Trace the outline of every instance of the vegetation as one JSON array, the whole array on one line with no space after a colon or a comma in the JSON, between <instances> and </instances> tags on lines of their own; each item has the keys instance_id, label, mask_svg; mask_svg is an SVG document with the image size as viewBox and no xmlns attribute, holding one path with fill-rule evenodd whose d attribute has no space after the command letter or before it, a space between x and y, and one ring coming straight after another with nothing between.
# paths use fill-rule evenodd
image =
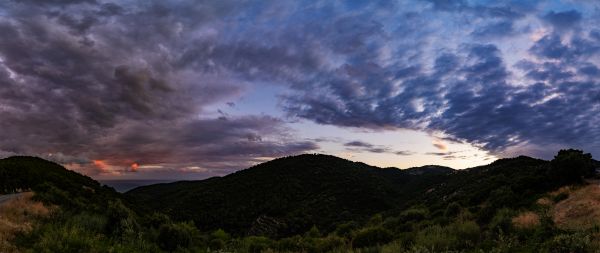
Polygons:
<instances>
[{"instance_id":1,"label":"vegetation","mask_svg":"<svg viewBox=\"0 0 600 253\"><path fill-rule=\"evenodd\" d=\"M46 213L37 215L29 229L14 233L5 239L15 250L28 252L597 252L600 248L600 214L594 211L600 203L600 191L597 186L586 185L598 164L590 155L577 150L561 150L552 161L521 157L499 160L489 165L458 171L429 166L405 171L392 168L382 169L330 156L306 155L278 159L228 176L201 181L154 185L136 189L123 195L88 178L69 171L55 164L37 158L21 157L0 160L0 182L7 182L1 190L8 192L31 189L36 193L34 199L43 202Z\"/></svg>"}]
</instances>

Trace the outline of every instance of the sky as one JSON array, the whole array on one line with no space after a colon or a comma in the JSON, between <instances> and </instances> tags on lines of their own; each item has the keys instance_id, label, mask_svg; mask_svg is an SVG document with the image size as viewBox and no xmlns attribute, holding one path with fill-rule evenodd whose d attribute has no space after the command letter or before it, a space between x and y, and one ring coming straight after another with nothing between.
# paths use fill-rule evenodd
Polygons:
<instances>
[{"instance_id":1,"label":"sky","mask_svg":"<svg viewBox=\"0 0 600 253\"><path fill-rule=\"evenodd\" d=\"M12 0L0 1L0 156L33 155L49 159L97 179L198 179L225 175L274 158L305 153L325 153L378 166L404 168L437 163L459 169L486 164L500 158L526 155L550 160L560 148L578 148L600 158L600 27L600 4L596 1L471 1L417 0L413 1L273 0L164 1L140 0Z\"/></svg>"}]
</instances>

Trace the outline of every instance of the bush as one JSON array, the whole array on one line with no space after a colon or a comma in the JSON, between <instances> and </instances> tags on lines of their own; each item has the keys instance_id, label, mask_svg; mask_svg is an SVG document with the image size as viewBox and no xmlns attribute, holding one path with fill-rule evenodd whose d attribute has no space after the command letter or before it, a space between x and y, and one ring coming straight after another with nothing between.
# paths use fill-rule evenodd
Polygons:
<instances>
[{"instance_id":1,"label":"bush","mask_svg":"<svg viewBox=\"0 0 600 253\"><path fill-rule=\"evenodd\" d=\"M480 229L476 222L470 221L460 221L454 223L449 226L449 232L455 234L458 239L458 243L457 247L462 248L466 248L473 247L478 241L480 237Z\"/></svg>"},{"instance_id":2,"label":"bush","mask_svg":"<svg viewBox=\"0 0 600 253\"><path fill-rule=\"evenodd\" d=\"M192 222L187 222L186 223L166 224L161 225L159 229L159 234L157 239L159 245L161 249L169 251L173 251L179 248L187 248L191 246L193 242L194 238L198 238L199 232Z\"/></svg>"},{"instance_id":3,"label":"bush","mask_svg":"<svg viewBox=\"0 0 600 253\"><path fill-rule=\"evenodd\" d=\"M562 234L554 237L549 241L544 244L544 248L546 252L555 253L575 253L592 252L591 245L591 241L589 235L575 234Z\"/></svg>"},{"instance_id":4,"label":"bush","mask_svg":"<svg viewBox=\"0 0 600 253\"><path fill-rule=\"evenodd\" d=\"M313 225L309 231L305 234L306 237L311 238L317 238L321 236L321 234L318 228L314 225Z\"/></svg>"},{"instance_id":5,"label":"bush","mask_svg":"<svg viewBox=\"0 0 600 253\"><path fill-rule=\"evenodd\" d=\"M423 247L433 251L439 251L453 249L458 244L458 240L455 234L449 233L448 230L438 225L433 225L426 228L418 232L416 237L414 246L419 247Z\"/></svg>"},{"instance_id":6,"label":"bush","mask_svg":"<svg viewBox=\"0 0 600 253\"><path fill-rule=\"evenodd\" d=\"M427 218L429 213L427 209L419 208L412 208L402 212L399 216L399 217L403 222L410 221L420 221Z\"/></svg>"},{"instance_id":7,"label":"bush","mask_svg":"<svg viewBox=\"0 0 600 253\"><path fill-rule=\"evenodd\" d=\"M272 243L273 244L272 240L266 237L258 236L250 236L243 239L243 243L248 253L259 253L264 251L271 247Z\"/></svg>"},{"instance_id":8,"label":"bush","mask_svg":"<svg viewBox=\"0 0 600 253\"><path fill-rule=\"evenodd\" d=\"M349 238L351 237L353 231L358 228L358 224L356 222L352 221L338 225L336 228L334 232L337 235L342 237Z\"/></svg>"},{"instance_id":9,"label":"bush","mask_svg":"<svg viewBox=\"0 0 600 253\"><path fill-rule=\"evenodd\" d=\"M346 242L343 238L336 236L329 236L327 237L318 239L315 246L317 252L329 252L335 249L340 249L346 246Z\"/></svg>"},{"instance_id":10,"label":"bush","mask_svg":"<svg viewBox=\"0 0 600 253\"><path fill-rule=\"evenodd\" d=\"M292 237L284 238L278 241L277 246L278 250L282 252L301 252L306 251L307 247L311 246L310 245L306 245L301 236L296 235Z\"/></svg>"},{"instance_id":11,"label":"bush","mask_svg":"<svg viewBox=\"0 0 600 253\"><path fill-rule=\"evenodd\" d=\"M130 236L134 235L139 228L133 212L128 208L119 200L109 202L106 214L107 220L106 226L105 230L107 235L112 235L116 238L121 238L124 236Z\"/></svg>"},{"instance_id":12,"label":"bush","mask_svg":"<svg viewBox=\"0 0 600 253\"><path fill-rule=\"evenodd\" d=\"M369 247L377 245L385 244L391 241L393 237L392 233L388 230L382 227L371 227L358 231L353 240L353 246L357 248Z\"/></svg>"},{"instance_id":13,"label":"bush","mask_svg":"<svg viewBox=\"0 0 600 253\"><path fill-rule=\"evenodd\" d=\"M502 232L507 233L512 230L512 219L514 215L514 213L512 210L505 208L498 210L494 216L489 224L489 229L492 231L497 233Z\"/></svg>"},{"instance_id":14,"label":"bush","mask_svg":"<svg viewBox=\"0 0 600 253\"><path fill-rule=\"evenodd\" d=\"M457 202L451 202L447 207L444 213L444 216L448 218L453 218L460 214L462 208L461 207Z\"/></svg>"}]
</instances>

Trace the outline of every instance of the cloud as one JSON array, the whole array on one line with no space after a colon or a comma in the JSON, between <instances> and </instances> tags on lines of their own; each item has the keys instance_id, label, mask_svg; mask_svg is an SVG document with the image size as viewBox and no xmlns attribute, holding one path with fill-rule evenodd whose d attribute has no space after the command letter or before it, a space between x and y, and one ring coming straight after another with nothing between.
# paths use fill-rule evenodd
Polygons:
<instances>
[{"instance_id":1,"label":"cloud","mask_svg":"<svg viewBox=\"0 0 600 253\"><path fill-rule=\"evenodd\" d=\"M57 160L94 171L93 159L131 171L131 164L137 163L139 173L146 166L160 164L163 171L205 171L214 175L239 169L268 158L316 150L318 141L299 138L289 125L303 119L322 124L375 130L388 129L410 129L443 134L454 140L466 142L500 156L517 151L547 157L556 152L543 147L581 147L597 155L600 151L600 123L596 116L600 111L600 85L597 81L600 32L590 27L577 24L595 22L579 9L546 12L543 2L513 1L485 4L468 1L445 1L371 2L358 6L350 2L310 1L234 1L202 2L192 1L166 2L42 1L0 2L0 120L0 154L54 154ZM279 89L274 116L261 115L238 100L244 95L266 87ZM345 143L355 151L405 155L410 153L367 143ZM537 22L554 27L535 41L529 41L523 33Z\"/></svg>"},{"instance_id":2,"label":"cloud","mask_svg":"<svg viewBox=\"0 0 600 253\"><path fill-rule=\"evenodd\" d=\"M575 10L571 10L567 11L559 12L551 11L547 13L547 14L543 16L542 20L543 20L554 26L554 28L558 30L562 30L570 28L574 26L582 20L582 15L579 11Z\"/></svg>"},{"instance_id":3,"label":"cloud","mask_svg":"<svg viewBox=\"0 0 600 253\"><path fill-rule=\"evenodd\" d=\"M95 1L44 1L44 6L37 5L32 1L23 1L9 5L3 4L0 22L0 31L8 37L0 42L0 113L1 139L0 150L5 154L30 154L44 156L90 174L105 173L107 169L134 171L144 170L143 166L130 166L136 164L165 163L171 168L181 168L193 165L214 170L240 169L253 164L261 157L276 157L314 150L318 145L294 137L283 121L274 117L245 115L224 120L204 116L207 107L215 103L235 99L245 88L238 80L252 76L253 56L260 57L270 53L287 55L284 51L275 49L258 52L261 48L240 44L217 45L210 26L219 19L236 12L240 5L224 1L217 5L185 3L181 6L158 2L134 8L126 3L99 3ZM233 47L237 59L247 58L248 66L242 66L227 56ZM289 60L275 62L268 66L294 64L298 58L290 56ZM198 52L202 47L215 49L210 52ZM212 68L208 62L216 62L219 66ZM220 65L231 65L229 69L221 69ZM193 57L197 60L191 61L186 57ZM233 71L241 75L228 74Z\"/></svg>"},{"instance_id":4,"label":"cloud","mask_svg":"<svg viewBox=\"0 0 600 253\"><path fill-rule=\"evenodd\" d=\"M347 146L347 150L357 152L383 153L388 153L398 155L408 155L413 153L406 151L395 151L388 147L379 145L374 145L366 142L360 141L351 141L343 144L346 148Z\"/></svg>"},{"instance_id":5,"label":"cloud","mask_svg":"<svg viewBox=\"0 0 600 253\"><path fill-rule=\"evenodd\" d=\"M434 145L433 146L440 150L447 150L447 146L443 143L437 142L432 144Z\"/></svg>"}]
</instances>

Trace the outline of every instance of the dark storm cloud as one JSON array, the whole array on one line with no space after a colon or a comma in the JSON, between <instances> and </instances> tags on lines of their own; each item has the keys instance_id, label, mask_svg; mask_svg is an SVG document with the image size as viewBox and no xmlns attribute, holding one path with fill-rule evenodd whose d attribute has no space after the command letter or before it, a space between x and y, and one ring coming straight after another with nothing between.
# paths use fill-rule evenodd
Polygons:
<instances>
[{"instance_id":1,"label":"dark storm cloud","mask_svg":"<svg viewBox=\"0 0 600 253\"><path fill-rule=\"evenodd\" d=\"M525 1L501 1L491 4L475 1L354 2L310 1L133 1L123 2L91 1L29 1L0 2L0 130L0 154L60 154L58 160L80 164L100 159L125 167L133 162L144 164L160 163L173 170L185 168L222 169L241 168L262 159L318 149L316 142L295 137L287 122L271 116L253 116L237 99L244 93L263 86L280 88L279 107L291 120L306 119L322 124L373 129L413 129L446 134L449 139L471 143L495 154L517 148L528 154L547 155L556 151L547 149L567 146L587 149L596 155L600 150L600 123L597 116L600 109L600 88L597 82L600 33L577 24L591 21L578 10L564 11L540 10L542 4ZM395 151L383 146L349 142L347 147L368 152L407 155L407 151ZM550 29L534 41L530 41L530 32Z\"/></svg>"},{"instance_id":2,"label":"dark storm cloud","mask_svg":"<svg viewBox=\"0 0 600 253\"><path fill-rule=\"evenodd\" d=\"M181 63L184 58L179 54L196 48L197 39L209 47L215 46L209 24L234 12L239 5L224 1L215 5L183 3L179 5L159 2L136 5L121 5L91 1L39 1L20 1L2 5L0 27L3 38L0 42L0 119L0 149L3 153L43 155L63 163L77 165L76 169L91 173L92 160L103 160L110 165L127 166L132 163L165 163L175 168L190 164L211 169L238 169L251 165L259 157L277 157L317 149L315 143L295 139L283 121L267 116L229 117L225 120L198 117L205 106L236 96L243 89L236 77L221 74L222 69L203 69L192 64ZM198 58L220 57L228 49L223 48L214 55L197 55ZM207 31L203 34L194 29L205 26ZM235 57L251 60L247 54ZM247 53L256 52L250 48Z\"/></svg>"}]
</instances>

